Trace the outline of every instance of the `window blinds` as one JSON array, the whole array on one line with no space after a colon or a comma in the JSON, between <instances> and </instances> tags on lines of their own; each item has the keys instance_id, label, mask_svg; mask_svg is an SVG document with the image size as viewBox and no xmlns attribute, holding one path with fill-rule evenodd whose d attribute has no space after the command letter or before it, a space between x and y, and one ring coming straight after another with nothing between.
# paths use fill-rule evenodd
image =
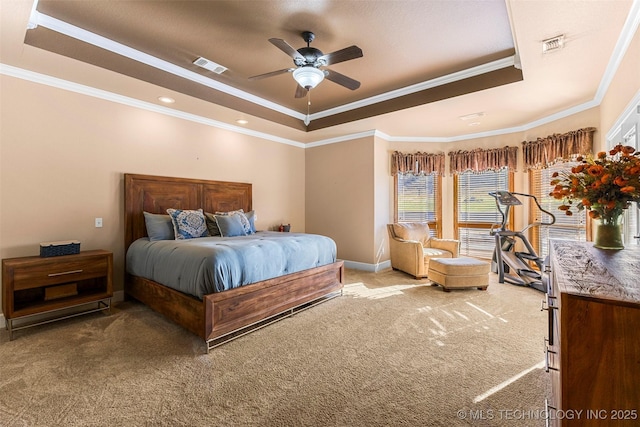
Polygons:
<instances>
[{"instance_id":1,"label":"window blinds","mask_svg":"<svg viewBox=\"0 0 640 427\"><path fill-rule=\"evenodd\" d=\"M623 239L625 246L633 246L640 245L640 208L638 203L631 203L625 214L624 219L624 229Z\"/></svg>"},{"instance_id":2,"label":"window blinds","mask_svg":"<svg viewBox=\"0 0 640 427\"><path fill-rule=\"evenodd\" d=\"M497 171L487 171L480 173L467 172L456 175L457 194L456 201L456 220L457 236L461 243L460 251L462 255L491 259L495 245L494 237L489 233L492 225L501 223L502 219L493 197L487 193L502 190L510 191L510 173L506 167Z\"/></svg>"},{"instance_id":3,"label":"window blinds","mask_svg":"<svg viewBox=\"0 0 640 427\"><path fill-rule=\"evenodd\" d=\"M396 197L397 222L426 222L430 225L432 235L437 235L440 228L439 208L440 198L440 176L436 174L427 175L397 174Z\"/></svg>"},{"instance_id":4,"label":"window blinds","mask_svg":"<svg viewBox=\"0 0 640 427\"><path fill-rule=\"evenodd\" d=\"M554 225L550 226L532 228L530 239L539 256L544 257L548 255L548 238L586 241L586 210L574 212L572 216L568 216L557 208L562 204L562 200L555 199L549 195L553 188L550 184L554 172L567 173L578 163L572 162L565 163L555 163L544 169L531 170L530 179L530 193L536 197L542 208L554 214L556 221ZM530 221L550 222L549 216L532 206L530 212Z\"/></svg>"}]
</instances>

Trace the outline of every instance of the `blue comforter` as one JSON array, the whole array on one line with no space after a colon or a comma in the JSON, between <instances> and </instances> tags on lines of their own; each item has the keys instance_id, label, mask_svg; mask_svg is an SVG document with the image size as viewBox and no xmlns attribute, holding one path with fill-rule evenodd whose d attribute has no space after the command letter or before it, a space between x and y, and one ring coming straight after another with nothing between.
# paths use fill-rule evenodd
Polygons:
<instances>
[{"instance_id":1,"label":"blue comforter","mask_svg":"<svg viewBox=\"0 0 640 427\"><path fill-rule=\"evenodd\" d=\"M247 236L233 237L207 237L184 240L169 240L151 241L147 238L137 239L129 248L126 255L127 273L146 278L202 299L204 295L222 291L335 262L337 253L335 241L327 237L314 234L270 232L266 231Z\"/></svg>"}]
</instances>

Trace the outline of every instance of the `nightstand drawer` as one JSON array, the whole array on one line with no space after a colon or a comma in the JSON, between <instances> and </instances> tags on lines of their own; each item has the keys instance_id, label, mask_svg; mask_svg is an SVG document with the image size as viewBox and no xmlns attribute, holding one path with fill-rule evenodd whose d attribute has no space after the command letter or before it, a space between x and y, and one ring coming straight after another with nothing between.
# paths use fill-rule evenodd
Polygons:
<instances>
[{"instance_id":1,"label":"nightstand drawer","mask_svg":"<svg viewBox=\"0 0 640 427\"><path fill-rule=\"evenodd\" d=\"M13 271L13 285L14 291L35 288L43 286L83 280L106 276L108 272L108 260L105 256L83 257L74 258L75 254L69 256L65 256L65 260L57 259L53 259L42 262L30 264L25 264L15 267Z\"/></svg>"}]
</instances>

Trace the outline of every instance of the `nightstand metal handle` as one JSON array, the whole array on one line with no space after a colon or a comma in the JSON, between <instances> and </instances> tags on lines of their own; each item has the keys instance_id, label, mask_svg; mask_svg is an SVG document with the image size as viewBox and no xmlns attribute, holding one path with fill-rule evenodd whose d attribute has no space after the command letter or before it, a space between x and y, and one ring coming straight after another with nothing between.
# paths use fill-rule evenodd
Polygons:
<instances>
[{"instance_id":1,"label":"nightstand metal handle","mask_svg":"<svg viewBox=\"0 0 640 427\"><path fill-rule=\"evenodd\" d=\"M52 277L64 275L79 273L83 272L82 268L78 270L73 270L64 272L56 273L52 273L48 274L48 277Z\"/></svg>"},{"instance_id":2,"label":"nightstand metal handle","mask_svg":"<svg viewBox=\"0 0 640 427\"><path fill-rule=\"evenodd\" d=\"M547 293L545 293L545 299L541 301L541 306L540 311L547 311L551 309L557 309L558 307L552 304L551 303L551 299L555 300L556 298L557 297L551 296Z\"/></svg>"},{"instance_id":3,"label":"nightstand metal handle","mask_svg":"<svg viewBox=\"0 0 640 427\"><path fill-rule=\"evenodd\" d=\"M549 346L548 345L549 339L546 337L544 337L544 346L545 360L544 358L545 366L545 372L550 372L550 370L557 371L560 369L553 367L550 366L549 354L558 354L554 351L550 350Z\"/></svg>"}]
</instances>

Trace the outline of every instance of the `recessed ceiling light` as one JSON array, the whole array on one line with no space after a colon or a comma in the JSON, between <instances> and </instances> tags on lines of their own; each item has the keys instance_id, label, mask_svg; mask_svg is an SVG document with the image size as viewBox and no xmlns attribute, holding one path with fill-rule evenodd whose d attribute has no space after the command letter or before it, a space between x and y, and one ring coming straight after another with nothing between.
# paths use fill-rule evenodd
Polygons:
<instances>
[{"instance_id":1,"label":"recessed ceiling light","mask_svg":"<svg viewBox=\"0 0 640 427\"><path fill-rule=\"evenodd\" d=\"M469 120L476 119L484 116L486 114L483 112L476 112L478 113L474 113L462 116L459 116L460 119L464 121Z\"/></svg>"},{"instance_id":2,"label":"recessed ceiling light","mask_svg":"<svg viewBox=\"0 0 640 427\"><path fill-rule=\"evenodd\" d=\"M248 124L248 121L245 119L239 119L235 121L238 122L236 123L243 125Z\"/></svg>"},{"instance_id":3,"label":"recessed ceiling light","mask_svg":"<svg viewBox=\"0 0 640 427\"><path fill-rule=\"evenodd\" d=\"M469 126L477 126L481 124L480 122L472 122L467 125Z\"/></svg>"},{"instance_id":4,"label":"recessed ceiling light","mask_svg":"<svg viewBox=\"0 0 640 427\"><path fill-rule=\"evenodd\" d=\"M166 96L162 96L158 97L158 100L164 103L174 103L175 101L174 99Z\"/></svg>"}]
</instances>

